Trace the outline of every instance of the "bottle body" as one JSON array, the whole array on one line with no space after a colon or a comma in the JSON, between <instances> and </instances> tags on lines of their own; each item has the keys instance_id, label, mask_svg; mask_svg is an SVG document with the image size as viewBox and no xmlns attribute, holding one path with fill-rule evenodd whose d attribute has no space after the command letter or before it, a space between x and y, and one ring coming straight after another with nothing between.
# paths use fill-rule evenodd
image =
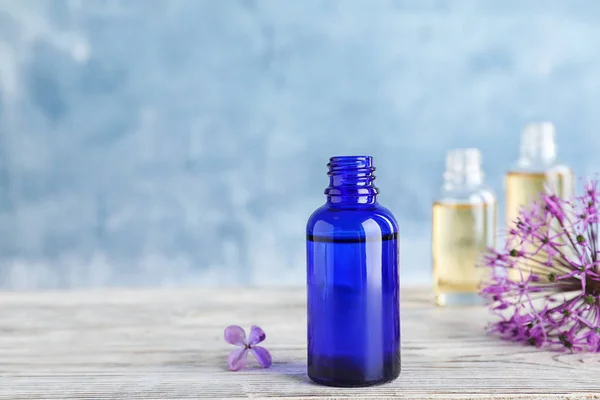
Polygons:
<instances>
[{"instance_id":1,"label":"bottle body","mask_svg":"<svg viewBox=\"0 0 600 400\"><path fill-rule=\"evenodd\" d=\"M334 386L367 386L393 380L400 374L399 270L398 226L391 212L378 204L375 199L375 194L369 199L362 187L360 195L345 199L332 199L330 195L327 203L312 214L307 225L307 255L308 375L314 382ZM341 157L333 157L332 162L337 162Z\"/></svg>"},{"instance_id":2,"label":"bottle body","mask_svg":"<svg viewBox=\"0 0 600 400\"><path fill-rule=\"evenodd\" d=\"M517 168L508 172L505 178L506 204L506 225L508 229L514 228L521 210L530 208L533 203L541 200L541 195L549 190L561 198L566 199L572 196L574 192L574 184L573 173L569 167L562 165L550 165L552 166L525 169ZM508 275L511 280L519 281L528 277L532 268L539 264L548 262L548 253L543 250L536 249L534 245L525 246L515 239L513 243L507 244L516 249L521 249L531 254L535 254L532 260L522 260L517 264L521 267L508 270ZM549 235L554 236L561 227L555 224L549 228ZM560 243L564 238L557 238Z\"/></svg>"},{"instance_id":3,"label":"bottle body","mask_svg":"<svg viewBox=\"0 0 600 400\"><path fill-rule=\"evenodd\" d=\"M434 203L433 208L432 246L434 286L437 305L470 304L479 303L478 292L480 283L486 276L487 270L478 266L481 256L487 249L495 246L496 201L492 193L482 189L478 192L474 192L471 199L442 198Z\"/></svg>"},{"instance_id":4,"label":"bottle body","mask_svg":"<svg viewBox=\"0 0 600 400\"><path fill-rule=\"evenodd\" d=\"M483 175L480 169L480 155L478 149L456 149L448 153L448 164L443 191L433 205L432 216L432 256L435 300L437 305L467 305L481 303L478 293L480 283L486 276L488 270L479 266L481 255L489 248L495 246L496 216L496 199L493 191L483 185Z\"/></svg>"}]
</instances>

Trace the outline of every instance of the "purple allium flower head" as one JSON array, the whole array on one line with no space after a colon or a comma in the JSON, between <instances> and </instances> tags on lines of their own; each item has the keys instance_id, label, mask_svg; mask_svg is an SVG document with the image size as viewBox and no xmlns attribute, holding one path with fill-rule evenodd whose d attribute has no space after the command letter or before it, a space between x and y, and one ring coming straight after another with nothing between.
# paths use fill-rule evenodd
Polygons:
<instances>
[{"instance_id":1,"label":"purple allium flower head","mask_svg":"<svg viewBox=\"0 0 600 400\"><path fill-rule=\"evenodd\" d=\"M482 286L481 295L489 302L491 311L499 318L489 326L488 330L507 340L558 350L600 352L600 249L598 245L598 212L600 208L598 180L594 179L585 184L583 194L566 201L551 193L541 195L541 200L522 210L514 226L509 230L505 247L500 250L490 249L482 259L483 266L491 269L490 279Z\"/></svg>"},{"instance_id":2,"label":"purple allium flower head","mask_svg":"<svg viewBox=\"0 0 600 400\"><path fill-rule=\"evenodd\" d=\"M248 351L252 352L259 364L266 368L270 367L272 363L271 355L267 349L256 344L265 340L266 335L260 327L253 325L251 328L249 337L246 340L246 333L242 327L235 325L225 327L224 334L225 341L229 343L241 347L231 352L228 358L228 364L230 369L234 371L240 370L246 366Z\"/></svg>"}]
</instances>

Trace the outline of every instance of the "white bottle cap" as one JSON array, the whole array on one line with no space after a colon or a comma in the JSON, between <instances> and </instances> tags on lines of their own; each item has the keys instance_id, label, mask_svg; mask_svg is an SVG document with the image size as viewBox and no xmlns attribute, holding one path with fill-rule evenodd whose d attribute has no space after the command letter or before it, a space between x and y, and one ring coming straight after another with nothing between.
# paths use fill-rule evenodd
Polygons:
<instances>
[{"instance_id":1,"label":"white bottle cap","mask_svg":"<svg viewBox=\"0 0 600 400\"><path fill-rule=\"evenodd\" d=\"M443 178L449 183L456 184L479 184L483 183L482 159L480 150L476 148L459 148L448 151L446 159L446 171Z\"/></svg>"},{"instance_id":2,"label":"white bottle cap","mask_svg":"<svg viewBox=\"0 0 600 400\"><path fill-rule=\"evenodd\" d=\"M549 122L543 122L541 123L532 123L527 125L524 129L521 136L521 144L519 165L522 167L529 167L535 165L548 165L553 163L556 159L555 126Z\"/></svg>"}]
</instances>

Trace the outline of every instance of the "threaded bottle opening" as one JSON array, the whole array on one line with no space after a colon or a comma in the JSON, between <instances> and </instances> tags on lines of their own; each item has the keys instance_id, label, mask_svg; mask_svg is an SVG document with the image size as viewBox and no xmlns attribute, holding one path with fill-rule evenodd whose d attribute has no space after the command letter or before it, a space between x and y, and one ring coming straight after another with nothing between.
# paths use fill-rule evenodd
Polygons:
<instances>
[{"instance_id":1,"label":"threaded bottle opening","mask_svg":"<svg viewBox=\"0 0 600 400\"><path fill-rule=\"evenodd\" d=\"M329 187L325 190L325 194L329 197L329 201L335 203L351 202L356 203L373 203L375 195L380 192L373 182L375 179L373 161L372 156L336 156L331 157L328 164L330 181ZM356 198L363 198L358 200Z\"/></svg>"},{"instance_id":2,"label":"threaded bottle opening","mask_svg":"<svg viewBox=\"0 0 600 400\"><path fill-rule=\"evenodd\" d=\"M373 161L371 156L336 156L330 158L329 162L327 165L329 169L328 175L331 176L349 174L349 173L356 174L358 173L368 175L372 175L376 168L373 165Z\"/></svg>"}]
</instances>

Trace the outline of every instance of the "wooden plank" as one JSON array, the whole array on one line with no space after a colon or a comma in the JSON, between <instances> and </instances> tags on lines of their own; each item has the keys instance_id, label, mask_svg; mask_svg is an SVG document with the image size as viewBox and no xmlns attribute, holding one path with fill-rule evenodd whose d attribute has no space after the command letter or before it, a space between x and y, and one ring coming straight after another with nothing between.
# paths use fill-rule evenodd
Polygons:
<instances>
[{"instance_id":1,"label":"wooden plank","mask_svg":"<svg viewBox=\"0 0 600 400\"><path fill-rule=\"evenodd\" d=\"M311 399L600 399L600 356L593 354L551 353L500 341L483 333L487 312L479 307L441 309L432 306L428 290L403 289L402 308L402 375L391 384L371 388L351 389L329 388L312 384L305 374L305 292L298 288L238 288L216 289L200 288L195 289L133 290L92 290L65 292L0 293L0 399L226 399L230 398ZM222 340L223 328L231 323L247 327L253 323L261 325L268 335L265 345L272 352L274 363L271 369L251 368L237 373L226 369L226 358L232 347Z\"/></svg>"}]
</instances>

